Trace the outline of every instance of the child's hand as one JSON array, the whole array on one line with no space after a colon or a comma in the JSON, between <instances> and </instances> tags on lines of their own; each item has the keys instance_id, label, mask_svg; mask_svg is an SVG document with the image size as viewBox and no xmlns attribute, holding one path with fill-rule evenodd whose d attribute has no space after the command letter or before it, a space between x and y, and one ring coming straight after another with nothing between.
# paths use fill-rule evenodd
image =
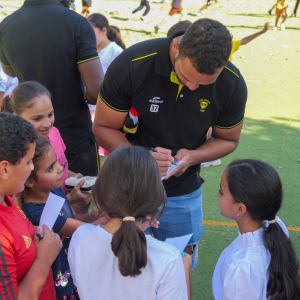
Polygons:
<instances>
[{"instance_id":1,"label":"child's hand","mask_svg":"<svg viewBox=\"0 0 300 300\"><path fill-rule=\"evenodd\" d=\"M68 199L71 205L77 203L88 204L91 202L92 196L90 193L81 193L83 192L79 189L84 185L86 179L82 179L71 191L67 196Z\"/></svg>"},{"instance_id":2,"label":"child's hand","mask_svg":"<svg viewBox=\"0 0 300 300\"><path fill-rule=\"evenodd\" d=\"M90 214L93 220L97 220L103 217L104 215L104 211L99 209L97 206L94 206L92 210L91 208Z\"/></svg>"},{"instance_id":3,"label":"child's hand","mask_svg":"<svg viewBox=\"0 0 300 300\"><path fill-rule=\"evenodd\" d=\"M157 228L160 226L157 226L161 223L158 220L154 219L151 221L151 217L149 215L142 224L142 229L144 232L147 228L152 227Z\"/></svg>"},{"instance_id":4,"label":"child's hand","mask_svg":"<svg viewBox=\"0 0 300 300\"><path fill-rule=\"evenodd\" d=\"M36 233L37 233L42 234L42 230L39 226L35 228L36 232L34 235L34 242L36 246L36 259L38 259L49 265L51 267L52 264L58 255L62 247L62 242L59 235L53 232L53 229L51 232L49 229L46 225L43 225L43 238L41 241L36 235Z\"/></svg>"}]
</instances>

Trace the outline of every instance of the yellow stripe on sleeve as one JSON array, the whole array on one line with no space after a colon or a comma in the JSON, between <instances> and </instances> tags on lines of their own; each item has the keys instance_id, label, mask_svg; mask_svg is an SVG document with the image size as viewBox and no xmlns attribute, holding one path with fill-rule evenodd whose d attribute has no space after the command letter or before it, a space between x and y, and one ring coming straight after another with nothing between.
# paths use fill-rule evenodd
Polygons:
<instances>
[{"instance_id":1,"label":"yellow stripe on sleeve","mask_svg":"<svg viewBox=\"0 0 300 300\"><path fill-rule=\"evenodd\" d=\"M244 118L241 120L241 121L234 125L230 127L222 127L215 124L212 126L214 126L221 129L229 129L233 128L237 126L243 122Z\"/></svg>"},{"instance_id":2,"label":"yellow stripe on sleeve","mask_svg":"<svg viewBox=\"0 0 300 300\"><path fill-rule=\"evenodd\" d=\"M111 108L116 111L123 112L128 112L129 110L130 109L126 110L121 110L116 108L112 106L104 100L105 99L101 96L100 92L99 95L101 99L105 104Z\"/></svg>"},{"instance_id":3,"label":"yellow stripe on sleeve","mask_svg":"<svg viewBox=\"0 0 300 300\"><path fill-rule=\"evenodd\" d=\"M89 59L87 59L76 63L79 64L92 60L99 58L99 56L94 57Z\"/></svg>"},{"instance_id":4,"label":"yellow stripe on sleeve","mask_svg":"<svg viewBox=\"0 0 300 300\"><path fill-rule=\"evenodd\" d=\"M155 55L158 53L156 52L151 54L141 57L131 60L134 61L139 60L150 56Z\"/></svg>"}]
</instances>

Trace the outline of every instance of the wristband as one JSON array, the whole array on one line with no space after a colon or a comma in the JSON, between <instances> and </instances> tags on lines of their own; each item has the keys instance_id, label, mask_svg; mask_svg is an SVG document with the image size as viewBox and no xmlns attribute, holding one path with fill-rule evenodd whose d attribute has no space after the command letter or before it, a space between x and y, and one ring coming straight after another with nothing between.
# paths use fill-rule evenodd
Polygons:
<instances>
[{"instance_id":1,"label":"wristband","mask_svg":"<svg viewBox=\"0 0 300 300\"><path fill-rule=\"evenodd\" d=\"M91 220L96 221L98 220L94 218L94 216L93 218L91 214L92 208L88 213L89 216Z\"/></svg>"}]
</instances>

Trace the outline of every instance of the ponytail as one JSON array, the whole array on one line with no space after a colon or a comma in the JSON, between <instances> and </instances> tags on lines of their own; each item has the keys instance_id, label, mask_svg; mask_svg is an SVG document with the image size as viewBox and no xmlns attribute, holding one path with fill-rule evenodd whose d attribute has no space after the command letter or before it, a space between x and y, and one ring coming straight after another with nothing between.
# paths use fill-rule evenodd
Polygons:
<instances>
[{"instance_id":1,"label":"ponytail","mask_svg":"<svg viewBox=\"0 0 300 300\"><path fill-rule=\"evenodd\" d=\"M105 212L110 219L120 219L122 223L119 229L115 232L111 243L111 247L114 254L118 259L119 270L122 275L134 277L141 274L141 269L145 267L147 263L147 247L146 238L144 232L138 227L136 223L140 224L149 217L152 219L159 219L163 214L167 201L166 193L162 182L157 162L147 150L141 147L121 147L114 151L107 159L100 172L92 191L92 195L96 206ZM127 216L135 217L135 221L122 221Z\"/></svg>"},{"instance_id":2,"label":"ponytail","mask_svg":"<svg viewBox=\"0 0 300 300\"><path fill-rule=\"evenodd\" d=\"M300 268L290 240L283 231L278 223L276 222L265 228L263 238L265 246L269 251L271 255L271 259L269 267L269 278L267 288L267 296L272 300L296 300L300 299L300 285L298 269Z\"/></svg>"},{"instance_id":3,"label":"ponytail","mask_svg":"<svg viewBox=\"0 0 300 300\"><path fill-rule=\"evenodd\" d=\"M124 276L136 277L136 276L141 274L141 269L145 267L147 263L147 249L146 238L144 232L136 225L134 221L123 221L123 222L120 228L114 235L112 239L111 247L114 254L118 258L119 266L120 273Z\"/></svg>"},{"instance_id":4,"label":"ponytail","mask_svg":"<svg viewBox=\"0 0 300 300\"><path fill-rule=\"evenodd\" d=\"M121 37L117 32L112 26L110 26L107 32L107 38L111 41L113 41L123 49L126 49L126 47Z\"/></svg>"},{"instance_id":5,"label":"ponytail","mask_svg":"<svg viewBox=\"0 0 300 300\"><path fill-rule=\"evenodd\" d=\"M8 94L3 100L1 106L1 112L7 112L12 114L14 111L12 102Z\"/></svg>"}]
</instances>

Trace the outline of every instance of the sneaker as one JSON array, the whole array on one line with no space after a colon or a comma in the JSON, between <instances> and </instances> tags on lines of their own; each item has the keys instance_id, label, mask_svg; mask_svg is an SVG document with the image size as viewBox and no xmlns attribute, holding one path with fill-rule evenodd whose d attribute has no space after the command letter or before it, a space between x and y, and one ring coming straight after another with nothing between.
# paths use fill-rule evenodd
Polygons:
<instances>
[{"instance_id":1,"label":"sneaker","mask_svg":"<svg viewBox=\"0 0 300 300\"><path fill-rule=\"evenodd\" d=\"M289 17L296 17L296 14L294 13Z\"/></svg>"},{"instance_id":2,"label":"sneaker","mask_svg":"<svg viewBox=\"0 0 300 300\"><path fill-rule=\"evenodd\" d=\"M198 17L202 17L202 16L201 12L197 12L195 13Z\"/></svg>"},{"instance_id":3,"label":"sneaker","mask_svg":"<svg viewBox=\"0 0 300 300\"><path fill-rule=\"evenodd\" d=\"M277 30L277 26L274 26L273 29L274 30L276 31Z\"/></svg>"},{"instance_id":4,"label":"sneaker","mask_svg":"<svg viewBox=\"0 0 300 300\"><path fill-rule=\"evenodd\" d=\"M283 23L281 23L281 29L284 30L285 30L285 24Z\"/></svg>"},{"instance_id":5,"label":"sneaker","mask_svg":"<svg viewBox=\"0 0 300 300\"><path fill-rule=\"evenodd\" d=\"M155 34L157 34L160 28L158 25L156 25L154 26Z\"/></svg>"},{"instance_id":6,"label":"sneaker","mask_svg":"<svg viewBox=\"0 0 300 300\"><path fill-rule=\"evenodd\" d=\"M205 162L201 163L201 167L204 167L217 166L221 164L221 160L219 159L216 160L208 162Z\"/></svg>"},{"instance_id":7,"label":"sneaker","mask_svg":"<svg viewBox=\"0 0 300 300\"><path fill-rule=\"evenodd\" d=\"M272 16L272 11L270 10L269 9L268 14Z\"/></svg>"},{"instance_id":8,"label":"sneaker","mask_svg":"<svg viewBox=\"0 0 300 300\"><path fill-rule=\"evenodd\" d=\"M147 17L145 16L143 16L140 18L142 21L146 21L147 19Z\"/></svg>"}]
</instances>

